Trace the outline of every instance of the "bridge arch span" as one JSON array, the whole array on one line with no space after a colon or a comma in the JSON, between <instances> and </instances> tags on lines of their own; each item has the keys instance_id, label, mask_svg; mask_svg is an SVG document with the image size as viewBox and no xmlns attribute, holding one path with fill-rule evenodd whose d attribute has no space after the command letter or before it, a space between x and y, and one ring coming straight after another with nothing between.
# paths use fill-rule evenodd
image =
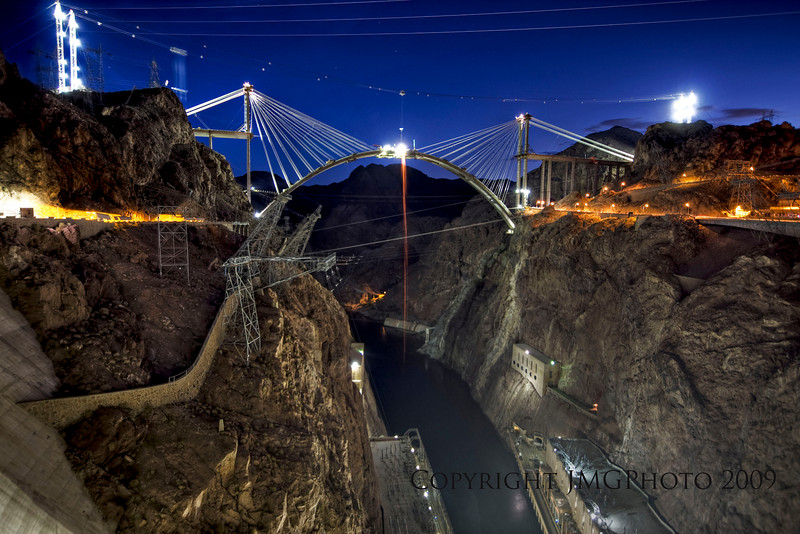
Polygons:
<instances>
[{"instance_id":1,"label":"bridge arch span","mask_svg":"<svg viewBox=\"0 0 800 534\"><path fill-rule=\"evenodd\" d=\"M512 213L502 200L498 197L484 184L477 178L466 170L442 158L414 150L409 150L405 155L405 159L416 159L434 164L454 174L467 183L480 194L497 211L508 227L511 233L515 227ZM325 171L342 164L353 162L360 159L375 157L384 157L399 158L390 152L389 156L384 150L371 150L352 154L336 160L330 160L281 192L280 195L288 195L305 183Z\"/></svg>"}]
</instances>

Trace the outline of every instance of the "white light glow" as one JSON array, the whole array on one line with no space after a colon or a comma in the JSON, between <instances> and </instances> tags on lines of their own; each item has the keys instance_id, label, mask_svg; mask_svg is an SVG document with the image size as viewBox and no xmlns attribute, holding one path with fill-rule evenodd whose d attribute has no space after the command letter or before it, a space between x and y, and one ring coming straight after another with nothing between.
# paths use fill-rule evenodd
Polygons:
<instances>
[{"instance_id":1,"label":"white light glow","mask_svg":"<svg viewBox=\"0 0 800 534\"><path fill-rule=\"evenodd\" d=\"M698 100L694 92L691 92L687 95L683 94L674 101L672 105L672 121L679 123L690 123L696 112Z\"/></svg>"}]
</instances>

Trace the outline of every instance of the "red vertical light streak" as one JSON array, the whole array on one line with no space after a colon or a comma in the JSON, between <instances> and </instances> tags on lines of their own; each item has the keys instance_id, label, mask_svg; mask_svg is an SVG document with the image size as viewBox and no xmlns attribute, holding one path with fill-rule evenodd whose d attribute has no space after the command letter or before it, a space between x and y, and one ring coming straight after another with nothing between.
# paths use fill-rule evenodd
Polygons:
<instances>
[{"instance_id":1,"label":"red vertical light streak","mask_svg":"<svg viewBox=\"0 0 800 534\"><path fill-rule=\"evenodd\" d=\"M403 319L405 328L407 319L407 297L408 275L408 246L407 207L406 200L407 190L406 167L406 160L404 156L401 159L402 191L403 226L404 238L403 242L404 248L403 279ZM405 359L406 349L406 332L404 327L403 331L403 356Z\"/></svg>"}]
</instances>

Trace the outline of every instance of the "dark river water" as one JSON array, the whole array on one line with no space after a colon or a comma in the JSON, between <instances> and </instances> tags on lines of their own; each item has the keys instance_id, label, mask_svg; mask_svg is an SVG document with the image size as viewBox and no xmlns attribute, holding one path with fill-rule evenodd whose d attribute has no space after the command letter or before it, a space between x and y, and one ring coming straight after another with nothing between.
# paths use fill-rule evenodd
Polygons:
<instances>
[{"instance_id":1,"label":"dark river water","mask_svg":"<svg viewBox=\"0 0 800 534\"><path fill-rule=\"evenodd\" d=\"M407 336L407 353L403 356L403 335L373 322L355 320L353 331L356 338L365 344L366 365L379 401L379 405L390 435L401 434L410 428L418 428L435 472L447 474L449 484L453 473L477 474L471 490L463 480L454 488L442 488L443 499L456 534L495 534L542 533L524 489L508 489L502 482L507 473L518 473L517 464L490 421L471 396L467 385L455 372L415 351L421 344L417 337ZM491 473L491 487L497 487L497 473L500 473L500 489L479 488L480 473ZM513 475L507 479L513 488L516 479Z\"/></svg>"}]
</instances>

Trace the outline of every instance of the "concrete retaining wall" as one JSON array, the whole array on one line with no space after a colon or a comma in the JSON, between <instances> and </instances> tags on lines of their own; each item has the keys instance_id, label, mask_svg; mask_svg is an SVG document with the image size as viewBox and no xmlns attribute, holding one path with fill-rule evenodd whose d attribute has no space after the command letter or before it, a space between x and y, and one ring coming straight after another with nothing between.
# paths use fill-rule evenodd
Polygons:
<instances>
[{"instance_id":1,"label":"concrete retaining wall","mask_svg":"<svg viewBox=\"0 0 800 534\"><path fill-rule=\"evenodd\" d=\"M34 332L23 315L14 309L8 296L0 289L0 396L4 396L16 402L50 398L60 384L54 372L51 360L44 354Z\"/></svg>"},{"instance_id":2,"label":"concrete retaining wall","mask_svg":"<svg viewBox=\"0 0 800 534\"><path fill-rule=\"evenodd\" d=\"M75 397L71 397L23 403L20 406L39 419L59 428L63 428L76 421L84 414L104 406L119 406L126 407L138 412L148 406L154 407L173 403L189 401L195 398L204 382L215 355L224 340L226 319L236 307L236 298L230 298L225 300L217 314L207 337L195 362L184 376L167 384L114 392Z\"/></svg>"},{"instance_id":3,"label":"concrete retaining wall","mask_svg":"<svg viewBox=\"0 0 800 534\"><path fill-rule=\"evenodd\" d=\"M96 534L108 532L86 489L74 473L64 453L65 445L56 431L30 415L6 398L0 397L0 532L46 532Z\"/></svg>"}]
</instances>

